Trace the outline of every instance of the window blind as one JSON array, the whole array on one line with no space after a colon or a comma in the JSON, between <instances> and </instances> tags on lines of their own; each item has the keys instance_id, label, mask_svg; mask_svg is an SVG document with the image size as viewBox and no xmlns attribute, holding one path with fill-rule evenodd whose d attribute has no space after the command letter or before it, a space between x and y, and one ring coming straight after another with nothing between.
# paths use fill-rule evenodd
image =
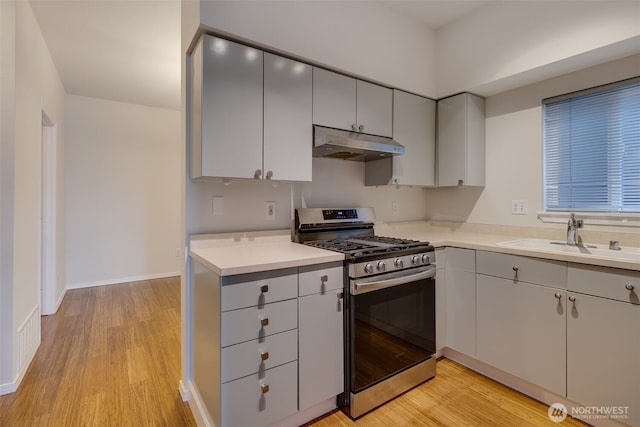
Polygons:
<instances>
[{"instance_id":1,"label":"window blind","mask_svg":"<svg viewBox=\"0 0 640 427\"><path fill-rule=\"evenodd\" d=\"M640 212L640 79L629 81L601 88L543 101L543 177L544 209L550 211Z\"/></svg>"}]
</instances>

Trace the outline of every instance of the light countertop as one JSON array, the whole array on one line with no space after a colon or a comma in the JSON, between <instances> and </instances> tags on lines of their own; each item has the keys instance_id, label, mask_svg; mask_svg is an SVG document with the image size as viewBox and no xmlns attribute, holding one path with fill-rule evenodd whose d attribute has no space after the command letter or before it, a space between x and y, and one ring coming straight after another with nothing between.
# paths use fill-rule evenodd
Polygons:
<instances>
[{"instance_id":1,"label":"light countertop","mask_svg":"<svg viewBox=\"0 0 640 427\"><path fill-rule=\"evenodd\" d=\"M189 254L220 276L226 276L333 262L345 260L343 254L291 242L290 230L274 230L270 231L232 233L209 235L196 235L191 237ZM554 240L562 240L557 230L546 230L538 228L495 226L476 226L452 223L431 223L424 221L397 223L377 223L374 230L377 235L427 241L437 248L446 246L496 252L629 270L640 271L640 260L624 260L600 256L540 250L535 249L497 246L501 242L533 237Z\"/></svg>"},{"instance_id":2,"label":"light countertop","mask_svg":"<svg viewBox=\"0 0 640 427\"><path fill-rule=\"evenodd\" d=\"M640 257L636 260L626 260L585 254L569 253L523 248L497 246L498 243L532 237L562 241L556 234L547 234L539 229L534 230L523 227L491 227L477 228L471 231L461 227L449 226L445 223L435 225L425 222L394 223L377 223L375 229L376 234L431 242L434 247L454 247L497 252L562 261L631 270L640 271Z\"/></svg>"},{"instance_id":3,"label":"light countertop","mask_svg":"<svg viewBox=\"0 0 640 427\"><path fill-rule=\"evenodd\" d=\"M279 231L200 236L192 236L190 256L202 263L219 276L226 276L310 265L327 263L344 260L344 255L340 253L316 248L291 242L289 230L277 230Z\"/></svg>"}]
</instances>

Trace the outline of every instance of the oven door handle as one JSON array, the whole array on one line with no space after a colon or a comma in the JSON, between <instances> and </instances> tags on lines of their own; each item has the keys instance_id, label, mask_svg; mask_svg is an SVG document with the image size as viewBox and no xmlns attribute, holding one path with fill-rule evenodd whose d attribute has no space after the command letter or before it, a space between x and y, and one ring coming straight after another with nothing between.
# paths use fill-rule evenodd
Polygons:
<instances>
[{"instance_id":1,"label":"oven door handle","mask_svg":"<svg viewBox=\"0 0 640 427\"><path fill-rule=\"evenodd\" d=\"M407 275L396 276L386 279L379 280L363 279L351 281L351 294L355 295L405 284L412 282L435 277L436 273L436 268L432 265L431 265L417 269L413 269L410 271L420 270L419 272Z\"/></svg>"}]
</instances>

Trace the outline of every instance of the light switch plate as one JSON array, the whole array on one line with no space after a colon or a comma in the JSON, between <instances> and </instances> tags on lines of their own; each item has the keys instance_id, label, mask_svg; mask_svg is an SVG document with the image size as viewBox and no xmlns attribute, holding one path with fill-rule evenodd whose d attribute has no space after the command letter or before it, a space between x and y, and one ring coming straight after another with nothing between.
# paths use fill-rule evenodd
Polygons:
<instances>
[{"instance_id":1,"label":"light switch plate","mask_svg":"<svg viewBox=\"0 0 640 427\"><path fill-rule=\"evenodd\" d=\"M213 215L224 215L224 197L220 196L213 196L212 199L212 211Z\"/></svg>"},{"instance_id":2,"label":"light switch plate","mask_svg":"<svg viewBox=\"0 0 640 427\"><path fill-rule=\"evenodd\" d=\"M528 214L528 201L526 200L512 200L511 207L511 211L512 215L524 215Z\"/></svg>"}]
</instances>

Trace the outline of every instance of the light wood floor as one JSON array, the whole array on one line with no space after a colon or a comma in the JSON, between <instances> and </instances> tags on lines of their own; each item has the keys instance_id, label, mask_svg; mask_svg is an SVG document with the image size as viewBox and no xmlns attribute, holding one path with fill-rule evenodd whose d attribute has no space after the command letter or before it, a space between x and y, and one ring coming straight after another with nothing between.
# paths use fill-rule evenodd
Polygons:
<instances>
[{"instance_id":1,"label":"light wood floor","mask_svg":"<svg viewBox=\"0 0 640 427\"><path fill-rule=\"evenodd\" d=\"M69 291L57 314L42 318L42 343L17 393L0 397L0 427L153 426L196 426L193 417L187 405L182 402L177 389L180 373L180 286L178 277ZM354 422L338 410L308 425L317 427L340 426L526 426L559 426L547 418L547 406L505 387L450 360L443 359L438 362L436 378L416 388ZM583 425L575 420L566 419L561 426Z\"/></svg>"},{"instance_id":2,"label":"light wood floor","mask_svg":"<svg viewBox=\"0 0 640 427\"><path fill-rule=\"evenodd\" d=\"M42 343L17 392L10 395L0 396L0 427L145 426L196 426L188 405L182 402L178 389L180 374L180 289L179 278L170 278L68 291L56 315L42 317Z\"/></svg>"}]
</instances>

